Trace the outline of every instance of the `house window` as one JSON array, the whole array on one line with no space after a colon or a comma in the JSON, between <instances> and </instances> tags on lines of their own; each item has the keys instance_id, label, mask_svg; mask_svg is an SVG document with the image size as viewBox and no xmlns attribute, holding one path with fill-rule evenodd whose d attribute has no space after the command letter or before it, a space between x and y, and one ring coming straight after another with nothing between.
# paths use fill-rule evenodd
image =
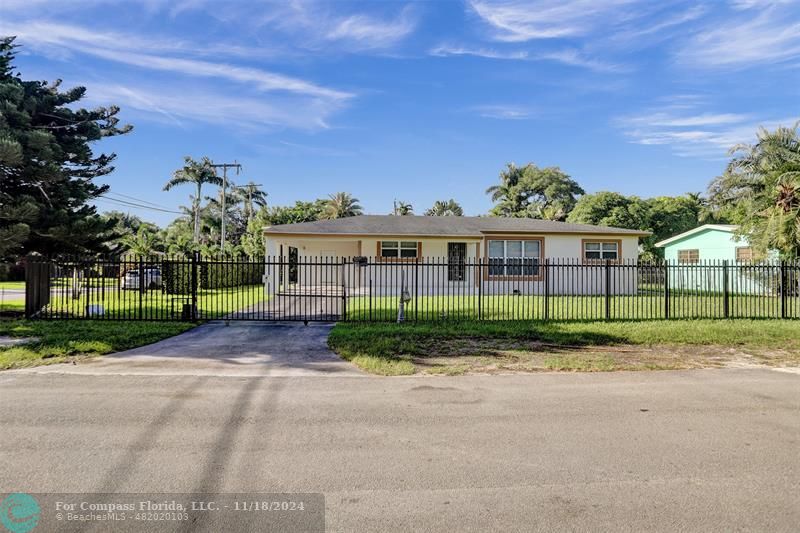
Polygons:
<instances>
[{"instance_id":1,"label":"house window","mask_svg":"<svg viewBox=\"0 0 800 533\"><path fill-rule=\"evenodd\" d=\"M678 250L678 264L692 264L699 263L700 259L699 249L685 249L683 250Z\"/></svg>"},{"instance_id":2,"label":"house window","mask_svg":"<svg viewBox=\"0 0 800 533\"><path fill-rule=\"evenodd\" d=\"M585 260L617 260L619 256L620 243L613 241L606 242L596 241L583 242L583 255Z\"/></svg>"},{"instance_id":3,"label":"house window","mask_svg":"<svg viewBox=\"0 0 800 533\"><path fill-rule=\"evenodd\" d=\"M380 256L384 258L407 258L412 259L418 257L419 245L418 241L380 241Z\"/></svg>"},{"instance_id":4,"label":"house window","mask_svg":"<svg viewBox=\"0 0 800 533\"><path fill-rule=\"evenodd\" d=\"M535 276L539 274L539 263L541 258L542 240L489 240L487 253L489 262L489 276Z\"/></svg>"},{"instance_id":5,"label":"house window","mask_svg":"<svg viewBox=\"0 0 800 533\"><path fill-rule=\"evenodd\" d=\"M752 262L754 257L753 251L751 247L736 247L736 262Z\"/></svg>"}]
</instances>

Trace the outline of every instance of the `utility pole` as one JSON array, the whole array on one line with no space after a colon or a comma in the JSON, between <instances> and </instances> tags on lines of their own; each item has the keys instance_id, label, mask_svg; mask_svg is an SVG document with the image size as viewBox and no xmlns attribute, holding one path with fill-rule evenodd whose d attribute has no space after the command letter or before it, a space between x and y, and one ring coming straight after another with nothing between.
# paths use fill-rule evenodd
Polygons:
<instances>
[{"instance_id":1,"label":"utility pole","mask_svg":"<svg viewBox=\"0 0 800 533\"><path fill-rule=\"evenodd\" d=\"M213 164L211 165L213 169L222 168L223 170L222 205L221 224L221 252L224 253L224 249L226 236L226 202L227 180L227 172L228 168L235 168L238 176L242 166L235 161L233 163Z\"/></svg>"}]
</instances>

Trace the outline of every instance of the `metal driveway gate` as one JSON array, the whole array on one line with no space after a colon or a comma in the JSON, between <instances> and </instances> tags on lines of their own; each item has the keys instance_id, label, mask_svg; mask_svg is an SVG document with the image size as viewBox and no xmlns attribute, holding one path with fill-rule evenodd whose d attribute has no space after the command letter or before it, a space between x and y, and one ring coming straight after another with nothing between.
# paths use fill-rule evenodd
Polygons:
<instances>
[{"instance_id":1,"label":"metal driveway gate","mask_svg":"<svg viewBox=\"0 0 800 533\"><path fill-rule=\"evenodd\" d=\"M299 261L295 258L232 259L175 258L153 257L74 257L54 259L28 258L26 265L26 316L30 318L60 319L194 321L218 319L229 320L291 321L334 321L342 319L347 295L343 283L344 261L323 258Z\"/></svg>"}]
</instances>

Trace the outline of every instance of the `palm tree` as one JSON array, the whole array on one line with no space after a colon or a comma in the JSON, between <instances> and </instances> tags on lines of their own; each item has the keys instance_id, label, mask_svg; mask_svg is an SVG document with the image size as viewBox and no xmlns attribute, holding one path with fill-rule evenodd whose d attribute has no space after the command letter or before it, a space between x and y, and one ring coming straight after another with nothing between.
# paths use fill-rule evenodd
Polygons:
<instances>
[{"instance_id":1,"label":"palm tree","mask_svg":"<svg viewBox=\"0 0 800 533\"><path fill-rule=\"evenodd\" d=\"M436 201L430 209L425 212L425 216L463 216L463 210L459 204L453 199L450 199L446 201Z\"/></svg>"},{"instance_id":2,"label":"palm tree","mask_svg":"<svg viewBox=\"0 0 800 533\"><path fill-rule=\"evenodd\" d=\"M165 185L163 190L167 191L176 186L187 184L194 184L196 188L196 193L194 196L192 203L194 234L194 242L198 242L200 233L200 200L202 197L202 186L205 184L218 185L222 185L222 178L217 176L211 162L207 157L203 157L199 162L186 155L184 167L173 172L173 176Z\"/></svg>"},{"instance_id":3,"label":"palm tree","mask_svg":"<svg viewBox=\"0 0 800 533\"><path fill-rule=\"evenodd\" d=\"M752 145L745 144L734 146L729 153L735 156L730 162L724 174L712 181L709 191L712 201L718 205L736 208L741 219L740 233L751 237L751 242L762 254L770 249L777 249L786 257L796 256L800 250L800 138L798 121L793 127L779 127L772 132L760 127L757 137L757 142Z\"/></svg>"},{"instance_id":4,"label":"palm tree","mask_svg":"<svg viewBox=\"0 0 800 533\"><path fill-rule=\"evenodd\" d=\"M236 187L236 189L240 194L245 207L245 220L249 223L254 213L254 206L261 207L266 207L268 194L259 187L261 186L251 181L244 185Z\"/></svg>"},{"instance_id":5,"label":"palm tree","mask_svg":"<svg viewBox=\"0 0 800 533\"><path fill-rule=\"evenodd\" d=\"M398 216L405 216L413 214L413 208L412 204L401 201L395 201L394 204L393 213L391 214Z\"/></svg>"},{"instance_id":6,"label":"palm tree","mask_svg":"<svg viewBox=\"0 0 800 533\"><path fill-rule=\"evenodd\" d=\"M348 193L344 192L338 192L329 196L329 200L327 200L321 217L328 219L335 219L361 215L363 212L362 208L358 203L359 200Z\"/></svg>"},{"instance_id":7,"label":"palm tree","mask_svg":"<svg viewBox=\"0 0 800 533\"><path fill-rule=\"evenodd\" d=\"M144 226L140 226L138 230L135 234L130 234L126 235L120 239L121 244L127 248L129 252L137 256L145 257L150 255L155 251L158 244L158 236Z\"/></svg>"}]
</instances>

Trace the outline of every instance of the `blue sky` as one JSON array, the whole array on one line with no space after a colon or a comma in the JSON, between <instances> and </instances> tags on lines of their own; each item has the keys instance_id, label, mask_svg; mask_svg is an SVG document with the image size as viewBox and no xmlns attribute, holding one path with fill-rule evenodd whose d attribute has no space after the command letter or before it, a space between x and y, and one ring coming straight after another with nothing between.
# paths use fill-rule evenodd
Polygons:
<instances>
[{"instance_id":1,"label":"blue sky","mask_svg":"<svg viewBox=\"0 0 800 533\"><path fill-rule=\"evenodd\" d=\"M411 203L419 214L437 199L456 198L470 215L485 213L491 204L484 192L507 162L560 166L588 191L609 190L645 196L705 191L708 181L724 168L728 146L753 140L757 126L789 125L800 118L800 2L791 0L672 1L596 0L381 2L272 2L207 0L117 2L98 0L4 0L0 5L0 34L17 35L20 48L17 65L25 78L65 80L63 84L87 86L86 105L120 105L122 119L136 127L131 134L103 141L97 148L118 153L117 170L105 179L114 192L172 209L186 202L191 189L160 190L184 155L208 156L218 162L237 160L244 166L239 180L263 183L273 205L309 200L342 190L355 194L369 213L388 213L395 198ZM128 211L164 225L174 214L132 208ZM101 209L120 207L103 201Z\"/></svg>"}]
</instances>

